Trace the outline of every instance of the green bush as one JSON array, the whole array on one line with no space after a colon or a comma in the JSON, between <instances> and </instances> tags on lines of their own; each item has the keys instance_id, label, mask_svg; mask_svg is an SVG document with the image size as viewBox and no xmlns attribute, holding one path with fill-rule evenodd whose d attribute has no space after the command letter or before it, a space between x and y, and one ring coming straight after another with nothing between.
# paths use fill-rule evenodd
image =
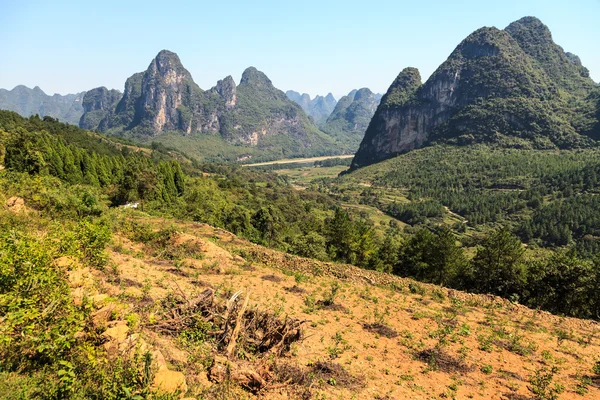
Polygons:
<instances>
[{"instance_id":1,"label":"green bush","mask_svg":"<svg viewBox=\"0 0 600 400\"><path fill-rule=\"evenodd\" d=\"M73 334L82 328L84 315L81 310L73 305L68 284L65 278L65 271L53 266L53 258L56 254L54 243L16 231L0 232L0 319L4 320L0 326L0 370L7 371L58 362L69 352L74 342Z\"/></svg>"}]
</instances>

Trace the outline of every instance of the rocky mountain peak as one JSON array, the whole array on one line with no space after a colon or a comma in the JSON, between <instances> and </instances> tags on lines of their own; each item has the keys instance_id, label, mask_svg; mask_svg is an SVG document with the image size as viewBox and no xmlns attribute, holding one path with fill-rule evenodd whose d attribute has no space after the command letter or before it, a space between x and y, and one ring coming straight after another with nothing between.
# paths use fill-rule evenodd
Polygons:
<instances>
[{"instance_id":1,"label":"rocky mountain peak","mask_svg":"<svg viewBox=\"0 0 600 400\"><path fill-rule=\"evenodd\" d=\"M120 100L121 94L118 90L109 90L105 87L99 87L86 92L82 104L84 112L88 112L98 110L106 110Z\"/></svg>"},{"instance_id":2,"label":"rocky mountain peak","mask_svg":"<svg viewBox=\"0 0 600 400\"><path fill-rule=\"evenodd\" d=\"M366 88L362 88L358 90L354 96L354 101L359 101L364 99L368 99L374 96L373 92L370 89Z\"/></svg>"},{"instance_id":3,"label":"rocky mountain peak","mask_svg":"<svg viewBox=\"0 0 600 400\"><path fill-rule=\"evenodd\" d=\"M270 79L262 72L258 70L254 67L248 67L243 73L241 78L240 85L251 85L259 87L272 88L273 85Z\"/></svg>"},{"instance_id":4,"label":"rocky mountain peak","mask_svg":"<svg viewBox=\"0 0 600 400\"><path fill-rule=\"evenodd\" d=\"M225 101L226 107L234 107L236 103L237 98L236 91L236 86L235 82L231 76L228 76L222 80L218 80L217 84L213 90L221 96Z\"/></svg>"},{"instance_id":5,"label":"rocky mountain peak","mask_svg":"<svg viewBox=\"0 0 600 400\"><path fill-rule=\"evenodd\" d=\"M572 98L574 104L583 100L595 86L575 57L566 55L562 48L553 42L551 33L543 23L534 17L526 17L512 23L504 31L491 27L480 28L464 39L422 86L417 69L405 69L393 82L371 122L352 164L352 168L364 166L422 146L432 141L447 141L453 143L472 143L480 141L500 141L504 137L515 137L525 140L538 140L564 147L588 140L579 135L569 113L578 111L565 109L564 98Z\"/></svg>"},{"instance_id":6,"label":"rocky mountain peak","mask_svg":"<svg viewBox=\"0 0 600 400\"><path fill-rule=\"evenodd\" d=\"M278 150L267 150L284 154L304 154L314 146L334 149L333 142L321 134L313 123L296 104L289 100L284 93L274 87L267 76L252 66L245 70L238 86L230 75L219 81L212 89L204 91L195 84L191 75L183 66L178 56L172 52L163 49L152 61L146 71L134 74L125 82L125 92L118 103L105 112L96 108L105 109L107 91L103 88L95 89L86 102L88 110L81 119L81 126L102 131L137 136L155 136L165 132L179 132L184 135L199 133L216 134L232 145L255 146L263 141Z\"/></svg>"},{"instance_id":7,"label":"rocky mountain peak","mask_svg":"<svg viewBox=\"0 0 600 400\"><path fill-rule=\"evenodd\" d=\"M192 77L187 70L183 66L177 54L173 52L166 50L161 50L157 55L152 61L148 68L147 72L153 73L157 73L163 76L167 76L170 72L171 73L175 72L176 74L185 75L190 78Z\"/></svg>"},{"instance_id":8,"label":"rocky mountain peak","mask_svg":"<svg viewBox=\"0 0 600 400\"><path fill-rule=\"evenodd\" d=\"M517 41L520 48L537 62L544 70L555 84L570 92L578 92L579 95L586 95L595 85L589 75L589 71L578 62L578 57L571 55L571 57L564 51L562 47L553 42L551 31L538 19L534 17L525 17L508 25L504 30L509 34Z\"/></svg>"},{"instance_id":9,"label":"rocky mountain peak","mask_svg":"<svg viewBox=\"0 0 600 400\"><path fill-rule=\"evenodd\" d=\"M116 105L120 101L122 94L117 90L110 90L105 87L98 87L86 92L83 98L82 105L84 112L80 119L79 124L81 128L92 130L98 129L101 121L109 115L111 115Z\"/></svg>"},{"instance_id":10,"label":"rocky mountain peak","mask_svg":"<svg viewBox=\"0 0 600 400\"><path fill-rule=\"evenodd\" d=\"M12 90L0 89L0 109L13 111L27 118L32 115L49 116L71 124L77 125L83 112L82 101L81 101L85 92L62 95L56 93L52 95L47 95L38 85L31 89L23 85L17 85Z\"/></svg>"}]
</instances>

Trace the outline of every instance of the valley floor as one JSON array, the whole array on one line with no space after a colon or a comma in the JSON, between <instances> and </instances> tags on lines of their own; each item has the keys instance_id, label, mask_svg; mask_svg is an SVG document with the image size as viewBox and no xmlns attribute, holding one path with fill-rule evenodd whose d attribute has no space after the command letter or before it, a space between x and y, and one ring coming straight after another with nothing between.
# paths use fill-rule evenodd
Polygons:
<instances>
[{"instance_id":1,"label":"valley floor","mask_svg":"<svg viewBox=\"0 0 600 400\"><path fill-rule=\"evenodd\" d=\"M245 167L252 167L269 165L280 164L305 163L313 163L316 161L322 161L330 159L344 159L353 158L354 156L353 154L351 155L324 156L317 157L305 158L284 159L273 161L256 163L252 164L244 164Z\"/></svg>"}]
</instances>

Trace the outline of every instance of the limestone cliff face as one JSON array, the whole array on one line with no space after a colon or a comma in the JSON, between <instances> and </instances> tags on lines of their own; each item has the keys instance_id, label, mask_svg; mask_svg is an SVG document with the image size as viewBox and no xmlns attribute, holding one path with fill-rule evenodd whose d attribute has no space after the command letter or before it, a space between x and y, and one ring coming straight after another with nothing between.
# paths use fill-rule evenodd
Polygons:
<instances>
[{"instance_id":1,"label":"limestone cliff face","mask_svg":"<svg viewBox=\"0 0 600 400\"><path fill-rule=\"evenodd\" d=\"M216 93L220 95L225 101L225 105L227 108L231 108L235 107L237 99L236 86L235 82L231 76L228 76L222 80L218 81L216 86L211 90Z\"/></svg>"},{"instance_id":2,"label":"limestone cliff face","mask_svg":"<svg viewBox=\"0 0 600 400\"><path fill-rule=\"evenodd\" d=\"M586 96L590 87L582 68L553 43L547 28L536 19L528 17L511 24L505 31L494 28L482 28L469 35L422 86L418 70L411 68L403 70L388 90L372 120L352 164L352 169L364 166L422 146L434 140L475 141L491 140L504 135L540 141L541 136L546 144L564 147L581 142L574 127L564 117L569 114L564 105L565 96Z\"/></svg>"},{"instance_id":3,"label":"limestone cliff face","mask_svg":"<svg viewBox=\"0 0 600 400\"><path fill-rule=\"evenodd\" d=\"M81 120L81 126L90 129L98 129L105 132L147 137L170 131L175 131L185 135L200 134L217 134L231 143L253 146L267 146L276 141L278 148L291 147L297 152L315 145L334 147L309 119L299 106L287 98L285 94L276 88L265 74L253 67L245 69L238 87L231 76L218 81L215 87L204 91L195 84L190 73L184 68L176 54L163 49L152 61L146 71L132 75L126 82L123 95L111 97L105 88L92 89L86 112Z\"/></svg>"},{"instance_id":4,"label":"limestone cliff face","mask_svg":"<svg viewBox=\"0 0 600 400\"><path fill-rule=\"evenodd\" d=\"M201 94L199 87L194 83L190 73L183 67L177 54L163 49L151 63L143 76L141 88L141 101L136 111L136 119L150 124L155 132L159 132L175 130L182 130L189 133L192 129L192 118L187 118L186 113L194 109Z\"/></svg>"}]
</instances>

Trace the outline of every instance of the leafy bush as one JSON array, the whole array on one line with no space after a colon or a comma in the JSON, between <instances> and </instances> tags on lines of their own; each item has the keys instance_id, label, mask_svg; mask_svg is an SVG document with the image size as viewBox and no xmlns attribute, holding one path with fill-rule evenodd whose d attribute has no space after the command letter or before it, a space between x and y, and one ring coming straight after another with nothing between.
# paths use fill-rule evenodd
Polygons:
<instances>
[{"instance_id":1,"label":"leafy bush","mask_svg":"<svg viewBox=\"0 0 600 400\"><path fill-rule=\"evenodd\" d=\"M4 321L0 326L0 370L21 369L61 361L70 350L74 342L73 334L82 328L84 313L73 305L64 270L55 266L52 261L57 252L54 243L16 231L0 232L0 318Z\"/></svg>"}]
</instances>

